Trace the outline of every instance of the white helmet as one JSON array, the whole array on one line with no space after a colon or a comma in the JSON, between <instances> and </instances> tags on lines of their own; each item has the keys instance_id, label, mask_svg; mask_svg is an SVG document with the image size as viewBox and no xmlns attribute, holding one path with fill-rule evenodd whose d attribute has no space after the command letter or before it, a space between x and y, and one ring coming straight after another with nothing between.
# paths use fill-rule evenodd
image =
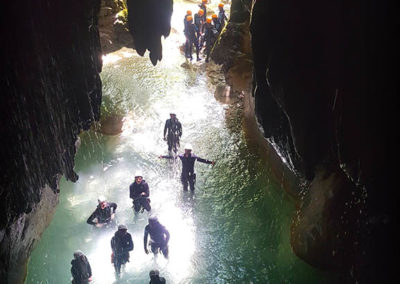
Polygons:
<instances>
[{"instance_id":1,"label":"white helmet","mask_svg":"<svg viewBox=\"0 0 400 284\"><path fill-rule=\"evenodd\" d=\"M118 230L127 230L127 227L125 225L121 224L118 226Z\"/></svg>"},{"instance_id":2,"label":"white helmet","mask_svg":"<svg viewBox=\"0 0 400 284\"><path fill-rule=\"evenodd\" d=\"M171 110L169 114L171 115L175 115L176 117L176 113L174 109L172 112Z\"/></svg>"},{"instance_id":3,"label":"white helmet","mask_svg":"<svg viewBox=\"0 0 400 284\"><path fill-rule=\"evenodd\" d=\"M187 143L184 148L186 150L193 150L193 148L191 144L189 143Z\"/></svg>"},{"instance_id":4,"label":"white helmet","mask_svg":"<svg viewBox=\"0 0 400 284\"><path fill-rule=\"evenodd\" d=\"M103 196L99 196L98 199L98 203L101 203L106 201L106 198Z\"/></svg>"},{"instance_id":5,"label":"white helmet","mask_svg":"<svg viewBox=\"0 0 400 284\"><path fill-rule=\"evenodd\" d=\"M136 171L135 174L135 178L138 177L142 177L143 179L143 175L141 171L139 170L140 171Z\"/></svg>"}]
</instances>

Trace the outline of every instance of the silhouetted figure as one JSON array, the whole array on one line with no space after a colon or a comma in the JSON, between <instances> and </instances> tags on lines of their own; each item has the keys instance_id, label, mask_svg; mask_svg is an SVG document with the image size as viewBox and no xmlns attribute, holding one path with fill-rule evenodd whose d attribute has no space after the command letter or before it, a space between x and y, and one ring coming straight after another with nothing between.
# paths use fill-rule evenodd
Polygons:
<instances>
[{"instance_id":1,"label":"silhouetted figure","mask_svg":"<svg viewBox=\"0 0 400 284\"><path fill-rule=\"evenodd\" d=\"M127 227L124 225L119 225L118 230L114 235L111 240L112 256L112 261L114 264L115 270L118 274L120 273L121 265L123 265L127 262L129 262L129 256L130 258L129 251L133 250L134 246L131 235L127 231Z\"/></svg>"},{"instance_id":2,"label":"silhouetted figure","mask_svg":"<svg viewBox=\"0 0 400 284\"><path fill-rule=\"evenodd\" d=\"M135 182L130 185L130 198L133 199L133 205L135 212L139 212L141 208L143 213L144 208L145 209L149 212L151 209L149 195L150 195L149 191L149 187L145 180L143 180L143 176L141 172L136 172L135 175Z\"/></svg>"},{"instance_id":3,"label":"silhouetted figure","mask_svg":"<svg viewBox=\"0 0 400 284\"><path fill-rule=\"evenodd\" d=\"M86 256L84 255L82 251L78 250L73 253L74 258L71 262L72 267L71 268L71 273L73 278L72 283L75 284L85 284L90 282L92 274L91 267Z\"/></svg>"},{"instance_id":4,"label":"silhouetted figure","mask_svg":"<svg viewBox=\"0 0 400 284\"><path fill-rule=\"evenodd\" d=\"M87 220L88 225L89 224L94 225L97 227L101 227L106 224L110 223L115 217L115 213L117 206L117 204L112 202L107 202L105 198L106 197L100 196L98 199L98 205L96 209Z\"/></svg>"},{"instance_id":5,"label":"silhouetted figure","mask_svg":"<svg viewBox=\"0 0 400 284\"><path fill-rule=\"evenodd\" d=\"M180 145L180 139L182 135L182 126L178 119L177 118L175 113L170 113L170 119L166 120L163 133L164 140L166 140L168 145L168 151L169 151L173 150L176 154L177 153L177 149Z\"/></svg>"},{"instance_id":6,"label":"silhouetted figure","mask_svg":"<svg viewBox=\"0 0 400 284\"><path fill-rule=\"evenodd\" d=\"M218 33L219 34L215 27L213 26L211 18L207 18L205 26L204 39L206 46L205 48L206 58L205 62L209 62L209 59L210 53L214 44L218 37Z\"/></svg>"},{"instance_id":7,"label":"silhouetted figure","mask_svg":"<svg viewBox=\"0 0 400 284\"><path fill-rule=\"evenodd\" d=\"M210 164L214 165L216 161L210 161L199 157L191 153L193 147L189 144L185 144L185 153L183 154L178 155L182 163L181 181L183 186L183 190L186 191L188 190L188 183L192 192L193 190L194 192L194 186L196 179L196 175L194 171L194 163L197 161L208 164ZM170 156L160 156L160 158L173 159L176 157Z\"/></svg>"},{"instance_id":8,"label":"silhouetted figure","mask_svg":"<svg viewBox=\"0 0 400 284\"><path fill-rule=\"evenodd\" d=\"M185 57L190 59L190 60L194 59L192 57L192 51L193 45L195 45L196 51L197 61L201 60L200 59L199 54L199 43L196 36L195 27L193 23L193 18L192 16L188 16L186 17L187 23L184 33L188 43L185 47Z\"/></svg>"},{"instance_id":9,"label":"silhouetted figure","mask_svg":"<svg viewBox=\"0 0 400 284\"><path fill-rule=\"evenodd\" d=\"M225 25L225 21L228 20L227 15L226 17L224 9L224 5L225 4L221 3L218 5L219 11L218 16L218 20L221 26L221 30L223 29Z\"/></svg>"},{"instance_id":10,"label":"silhouetted figure","mask_svg":"<svg viewBox=\"0 0 400 284\"><path fill-rule=\"evenodd\" d=\"M167 229L162 225L161 225L156 217L149 217L148 224L145 228L144 235L144 249L146 254L150 253L147 248L148 242L148 237L150 234L150 241L151 251L155 254L157 254L159 249L162 252L165 258L168 258L168 244L170 235Z\"/></svg>"},{"instance_id":11,"label":"silhouetted figure","mask_svg":"<svg viewBox=\"0 0 400 284\"><path fill-rule=\"evenodd\" d=\"M157 270L152 270L149 272L150 280L149 284L165 284L166 282L165 278L159 276L159 271Z\"/></svg>"}]
</instances>

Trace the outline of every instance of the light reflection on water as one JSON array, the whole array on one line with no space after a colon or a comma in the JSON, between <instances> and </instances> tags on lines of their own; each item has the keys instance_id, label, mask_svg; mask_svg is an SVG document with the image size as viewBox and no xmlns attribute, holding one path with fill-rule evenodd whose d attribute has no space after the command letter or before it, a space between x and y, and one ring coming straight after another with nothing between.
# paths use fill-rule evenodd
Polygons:
<instances>
[{"instance_id":1,"label":"light reflection on water","mask_svg":"<svg viewBox=\"0 0 400 284\"><path fill-rule=\"evenodd\" d=\"M47 229L32 255L28 270L27 283L69 283L72 252L79 248L87 254L93 270L93 283L149 283L148 272L156 267L170 283L321 283L319 274L294 256L290 247L290 223L295 209L280 189L270 181L268 174L260 158L249 152L241 132L234 131L226 127L224 106L215 101L212 88L203 72L182 68L183 56L176 46L183 42L182 34L173 34L163 42L165 58L154 68L147 57L142 58L127 48L106 57L102 75L104 96L110 97L112 102L117 102L124 117L123 132L117 136L105 136L94 132L82 133L82 145L76 156L76 169L80 179L74 184L62 180L60 202L51 226ZM181 145L190 142L199 156L217 160L217 165L213 168L203 164L196 164L198 177L195 195L183 193L179 179L180 162L161 160L157 156L166 154L166 143L161 139L164 123L172 109L183 124L183 135ZM143 235L148 216L147 212L134 217L128 186L133 180L133 174L138 168L142 170L150 188L152 212L170 232L170 257L167 261L162 255L154 258L152 254L146 255L143 248ZM116 279L110 259L111 252L110 241L116 228L95 229L86 224L86 220L96 206L98 195L105 195L109 200L118 203L117 222L126 224L133 238L135 247L120 279ZM178 31L182 30L182 18L188 7L194 11L197 5L180 4L174 6L172 25Z\"/></svg>"}]
</instances>

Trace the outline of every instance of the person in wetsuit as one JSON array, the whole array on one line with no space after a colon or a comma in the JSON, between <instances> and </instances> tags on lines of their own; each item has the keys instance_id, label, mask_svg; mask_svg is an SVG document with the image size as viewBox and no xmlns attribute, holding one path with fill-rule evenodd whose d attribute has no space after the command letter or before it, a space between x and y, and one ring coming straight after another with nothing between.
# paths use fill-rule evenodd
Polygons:
<instances>
[{"instance_id":1,"label":"person in wetsuit","mask_svg":"<svg viewBox=\"0 0 400 284\"><path fill-rule=\"evenodd\" d=\"M95 225L97 227L101 227L106 224L110 223L114 218L115 216L115 212L117 208L117 204L112 202L107 202L105 198L106 197L100 196L98 199L98 205L96 209L90 216L87 220L87 223L91 225Z\"/></svg>"},{"instance_id":2,"label":"person in wetsuit","mask_svg":"<svg viewBox=\"0 0 400 284\"><path fill-rule=\"evenodd\" d=\"M130 258L129 252L133 250L134 246L131 235L127 231L127 227L124 225L119 225L118 228L111 240L112 256L112 261L116 271L118 275L120 273L121 265L123 265L127 262L129 262L129 256Z\"/></svg>"},{"instance_id":3,"label":"person in wetsuit","mask_svg":"<svg viewBox=\"0 0 400 284\"><path fill-rule=\"evenodd\" d=\"M149 284L165 284L166 282L165 278L159 276L159 271L157 270L151 270L149 273L150 280Z\"/></svg>"},{"instance_id":4,"label":"person in wetsuit","mask_svg":"<svg viewBox=\"0 0 400 284\"><path fill-rule=\"evenodd\" d=\"M190 60L194 59L192 57L192 51L193 45L195 45L196 51L197 61L201 60L200 59L199 54L199 44L197 40L196 34L195 27L193 23L193 17L191 16L187 16L186 18L187 22L184 33L186 38L187 38L189 44L185 45L185 57L190 59Z\"/></svg>"},{"instance_id":5,"label":"person in wetsuit","mask_svg":"<svg viewBox=\"0 0 400 284\"><path fill-rule=\"evenodd\" d=\"M218 22L219 20L221 30L223 29L225 25L225 21L228 20L227 16L225 14L224 8L224 4L222 3L221 2L218 6L219 10L218 17Z\"/></svg>"},{"instance_id":6,"label":"person in wetsuit","mask_svg":"<svg viewBox=\"0 0 400 284\"><path fill-rule=\"evenodd\" d=\"M186 191L188 190L188 184L189 184L191 191L194 191L194 186L196 178L196 174L194 172L194 163L197 161L208 164L210 164L214 165L216 161L210 161L199 157L191 153L192 149L192 147L189 143L185 145L185 150L184 154L182 154L178 155L178 156L182 163L181 181L183 186L183 190ZM175 157L171 156L158 156L161 158L172 159Z\"/></svg>"},{"instance_id":7,"label":"person in wetsuit","mask_svg":"<svg viewBox=\"0 0 400 284\"><path fill-rule=\"evenodd\" d=\"M198 44L200 43L203 31L204 19L204 12L201 8L194 16L194 23L197 40Z\"/></svg>"},{"instance_id":8,"label":"person in wetsuit","mask_svg":"<svg viewBox=\"0 0 400 284\"><path fill-rule=\"evenodd\" d=\"M75 251L73 255L74 259L71 262L72 267L71 268L71 273L73 278L72 283L75 284L85 284L89 283L92 279L91 280L92 274L91 267L87 258L83 253L82 251L78 250L76 251Z\"/></svg>"},{"instance_id":9,"label":"person in wetsuit","mask_svg":"<svg viewBox=\"0 0 400 284\"><path fill-rule=\"evenodd\" d=\"M187 11L187 12L185 16L184 17L184 28L183 32L184 32L186 38L185 45L185 57L186 55L186 50L190 49L189 48L189 39L186 35L187 23L187 18L188 16L192 16L192 11L188 10Z\"/></svg>"},{"instance_id":10,"label":"person in wetsuit","mask_svg":"<svg viewBox=\"0 0 400 284\"><path fill-rule=\"evenodd\" d=\"M175 113L170 113L170 119L166 120L163 133L164 140L167 141L168 145L168 151L169 151L173 150L176 154L177 153L177 149L180 145L180 139L182 135L182 126L178 119L177 118Z\"/></svg>"},{"instance_id":11,"label":"person in wetsuit","mask_svg":"<svg viewBox=\"0 0 400 284\"><path fill-rule=\"evenodd\" d=\"M212 21L215 28L218 32L218 34L221 32L222 28L221 24L218 19L218 16L215 14L213 14L212 17Z\"/></svg>"},{"instance_id":12,"label":"person in wetsuit","mask_svg":"<svg viewBox=\"0 0 400 284\"><path fill-rule=\"evenodd\" d=\"M151 209L149 195L150 195L149 191L149 187L145 180L144 181L143 176L141 172L136 172L135 175L135 182L133 182L130 186L130 198L133 199L133 205L135 212L139 212L141 208L145 209L149 212Z\"/></svg>"},{"instance_id":13,"label":"person in wetsuit","mask_svg":"<svg viewBox=\"0 0 400 284\"><path fill-rule=\"evenodd\" d=\"M150 234L150 241L151 251L155 254L157 254L159 249L162 252L165 258L168 258L168 244L170 235L167 229L162 225L158 221L157 217L150 217L148 221L148 225L146 225L144 233L144 249L146 254L150 253L149 252L147 247L148 243L148 237Z\"/></svg>"},{"instance_id":14,"label":"person in wetsuit","mask_svg":"<svg viewBox=\"0 0 400 284\"><path fill-rule=\"evenodd\" d=\"M205 26L204 38L206 46L205 47L206 58L205 62L209 62L209 58L211 50L215 42L218 37L218 32L214 26L213 26L211 18L207 18Z\"/></svg>"}]
</instances>

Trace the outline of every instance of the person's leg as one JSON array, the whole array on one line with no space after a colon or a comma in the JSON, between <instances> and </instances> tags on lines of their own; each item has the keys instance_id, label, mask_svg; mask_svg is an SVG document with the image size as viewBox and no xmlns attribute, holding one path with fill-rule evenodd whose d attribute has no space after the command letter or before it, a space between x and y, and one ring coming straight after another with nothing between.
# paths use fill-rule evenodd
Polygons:
<instances>
[{"instance_id":1,"label":"person's leg","mask_svg":"<svg viewBox=\"0 0 400 284\"><path fill-rule=\"evenodd\" d=\"M188 190L188 180L186 176L182 173L181 176L181 181L183 186L183 190L186 191Z\"/></svg>"},{"instance_id":2,"label":"person's leg","mask_svg":"<svg viewBox=\"0 0 400 284\"><path fill-rule=\"evenodd\" d=\"M141 207L140 200L142 199L135 199L133 203L135 212L139 212L139 211Z\"/></svg>"},{"instance_id":3,"label":"person's leg","mask_svg":"<svg viewBox=\"0 0 400 284\"><path fill-rule=\"evenodd\" d=\"M151 209L150 203L150 199L146 198L142 198L144 199L140 199L142 200L141 203L143 207L144 208L149 212Z\"/></svg>"},{"instance_id":4,"label":"person's leg","mask_svg":"<svg viewBox=\"0 0 400 284\"><path fill-rule=\"evenodd\" d=\"M189 180L190 190L193 191L194 191L194 181L195 183L194 178L194 174L190 176L189 175L188 182Z\"/></svg>"},{"instance_id":5,"label":"person's leg","mask_svg":"<svg viewBox=\"0 0 400 284\"><path fill-rule=\"evenodd\" d=\"M152 253L156 255L158 252L159 246L154 243L150 243L151 247L151 251L154 252Z\"/></svg>"},{"instance_id":6,"label":"person's leg","mask_svg":"<svg viewBox=\"0 0 400 284\"><path fill-rule=\"evenodd\" d=\"M161 250L165 258L168 258L168 252L169 254L168 246L163 246L165 247L161 248Z\"/></svg>"}]
</instances>

